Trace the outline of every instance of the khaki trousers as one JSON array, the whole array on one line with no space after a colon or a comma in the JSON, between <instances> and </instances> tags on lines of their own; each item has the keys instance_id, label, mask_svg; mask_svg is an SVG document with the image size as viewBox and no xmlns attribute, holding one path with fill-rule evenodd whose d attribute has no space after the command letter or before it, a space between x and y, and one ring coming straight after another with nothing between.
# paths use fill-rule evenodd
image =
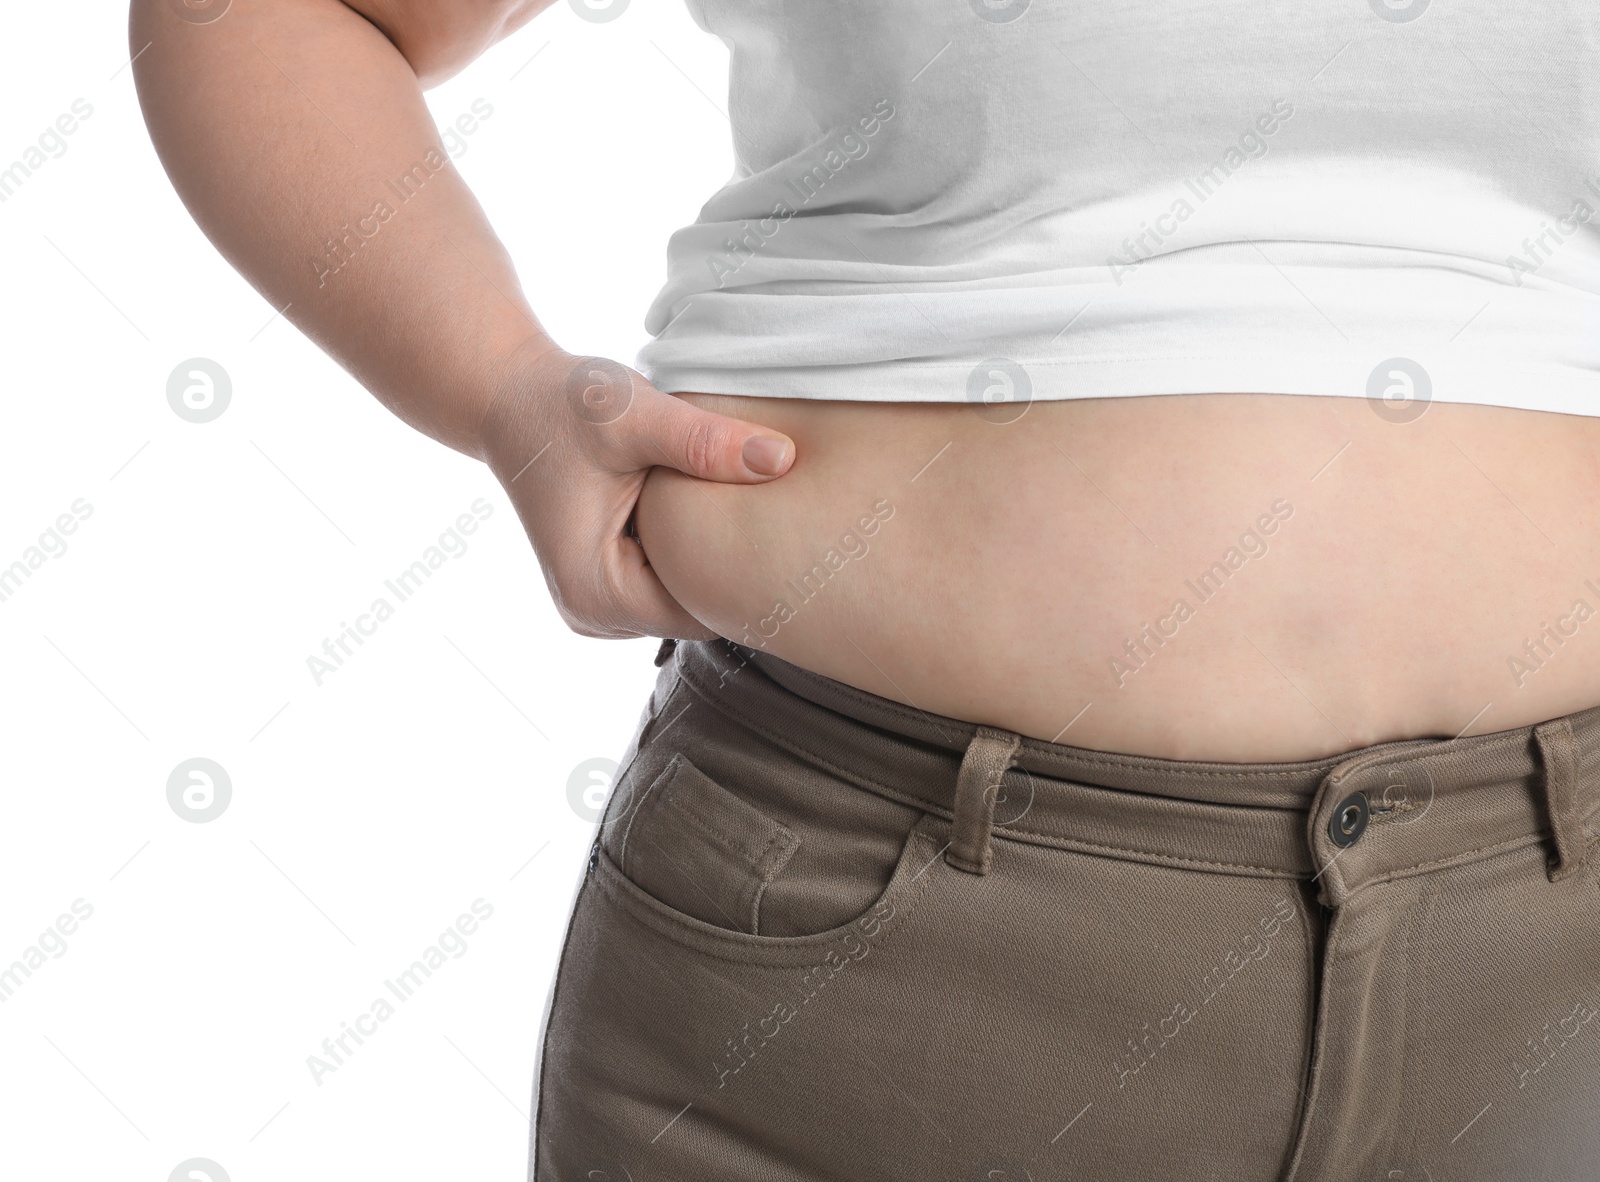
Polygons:
<instances>
[{"instance_id":1,"label":"khaki trousers","mask_svg":"<svg viewBox=\"0 0 1600 1182\"><path fill-rule=\"evenodd\" d=\"M1025 1180L1297 1182L1592 1182L1600 1176L1600 859L1591 859L1600 789L1600 708L1513 731L1461 739L1394 742L1308 763L1186 763L1089 751L925 714L723 641L664 644L661 677L620 770L577 896L545 1024L532 1155L537 1182L1021 1182Z\"/></svg>"}]
</instances>

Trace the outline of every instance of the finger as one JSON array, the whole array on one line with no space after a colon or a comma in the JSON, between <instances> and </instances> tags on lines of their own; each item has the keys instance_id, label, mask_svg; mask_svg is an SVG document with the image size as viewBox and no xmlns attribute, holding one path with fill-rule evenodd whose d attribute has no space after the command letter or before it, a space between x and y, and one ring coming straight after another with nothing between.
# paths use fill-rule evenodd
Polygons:
<instances>
[{"instance_id":1,"label":"finger","mask_svg":"<svg viewBox=\"0 0 1600 1182\"><path fill-rule=\"evenodd\" d=\"M783 475L792 466L796 452L794 440L774 429L701 409L686 401L648 387L635 393L629 412L617 421L627 458L640 466L662 465L701 479L727 483L762 483Z\"/></svg>"},{"instance_id":2,"label":"finger","mask_svg":"<svg viewBox=\"0 0 1600 1182\"><path fill-rule=\"evenodd\" d=\"M642 547L634 538L622 537L615 541L611 563L615 608L628 627L639 635L704 640L715 639L721 634L693 616L672 597L649 564Z\"/></svg>"}]
</instances>

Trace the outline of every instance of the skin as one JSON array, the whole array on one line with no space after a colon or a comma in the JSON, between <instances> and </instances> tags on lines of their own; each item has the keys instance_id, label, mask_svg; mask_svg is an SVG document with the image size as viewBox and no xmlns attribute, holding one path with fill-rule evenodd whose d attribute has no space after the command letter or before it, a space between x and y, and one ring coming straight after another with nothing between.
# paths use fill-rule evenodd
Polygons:
<instances>
[{"instance_id":1,"label":"skin","mask_svg":"<svg viewBox=\"0 0 1600 1182\"><path fill-rule=\"evenodd\" d=\"M154 144L183 201L219 250L274 304L408 423L489 465L518 509L563 619L585 636L729 636L856 686L921 708L1080 746L1176 758L1258 761L1315 758L1386 740L1507 730L1600 703L1600 419L1436 402L1415 422L1387 422L1363 399L1215 393L1033 404L1016 423L994 423L970 405L842 403L663 393L617 363L573 357L547 338L522 295L509 259L466 186L447 163L335 273L319 276L308 260L439 142L421 95L537 14L549 0L236 0L219 21L189 24L164 0L133 0L130 38L136 83ZM1187 585L1233 548L1226 587L1203 597ZM771 441L765 461L746 448L752 438Z\"/></svg>"},{"instance_id":2,"label":"skin","mask_svg":"<svg viewBox=\"0 0 1600 1182\"><path fill-rule=\"evenodd\" d=\"M665 592L626 525L649 469L662 464L706 481L757 482L773 479L793 463L794 445L779 433L704 412L612 364L598 370L558 348L541 327L521 291L509 257L468 188L448 162L422 96L550 4L541 0L234 0L221 17L204 24L184 20L167 0L133 0L129 38L139 98L154 145L179 195L211 242L269 301L404 420L434 438L486 462L506 487L535 547L556 605L569 626L586 636L711 636ZM373 220L374 201L388 193L385 182L427 162L431 150L441 165L395 217ZM364 219L372 233L333 274L319 274L308 260L324 256L327 240ZM626 407L612 422L593 408Z\"/></svg>"},{"instance_id":3,"label":"skin","mask_svg":"<svg viewBox=\"0 0 1600 1182\"><path fill-rule=\"evenodd\" d=\"M1421 418L1403 425L1381 419L1364 398L1205 394L1036 403L1016 423L996 424L967 406L762 402L767 421L793 435L800 452L793 471L766 488L708 488L668 472L652 473L638 507L639 528L665 586L721 634L763 646L787 660L926 710L1087 748L1201 760L1290 761L1349 751L1379 742L1510 729L1600 704L1600 419L1461 404L1430 404ZM865 552L797 588L796 580L833 550L863 549L844 537L868 506L886 497L895 514L867 539ZM1192 583L1236 546L1239 568L1197 589ZM697 396L709 408L740 414L748 400ZM1127 650L1147 623L1172 635ZM1538 640L1545 623L1572 635ZM1572 614L1580 599L1594 612L1587 623ZM1181 598L1191 607L1186 621L1171 612Z\"/></svg>"}]
</instances>

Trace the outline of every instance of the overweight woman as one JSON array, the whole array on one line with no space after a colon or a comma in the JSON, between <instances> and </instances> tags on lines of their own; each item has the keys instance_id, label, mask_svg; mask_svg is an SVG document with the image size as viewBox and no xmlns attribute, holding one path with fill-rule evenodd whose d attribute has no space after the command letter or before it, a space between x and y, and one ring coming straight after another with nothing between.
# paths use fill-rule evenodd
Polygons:
<instances>
[{"instance_id":1,"label":"overweight woman","mask_svg":"<svg viewBox=\"0 0 1600 1182\"><path fill-rule=\"evenodd\" d=\"M479 204L445 160L421 94L531 19L551 0L232 0L134 0L138 89L160 157L203 231L259 290L408 423L488 464L518 508L563 618L584 636L662 638L659 679L619 773L577 898L544 1024L531 1169L540 1182L916 1180L1593 1180L1600 1164L1600 606L1600 12L1587 0L1344 0L1305 5L1209 0L1140 5L1006 0L688 0L695 21L730 46L734 176L668 244L668 272L635 367L566 353L542 331ZM410 170L423 197L390 222L372 196Z\"/></svg>"}]
</instances>

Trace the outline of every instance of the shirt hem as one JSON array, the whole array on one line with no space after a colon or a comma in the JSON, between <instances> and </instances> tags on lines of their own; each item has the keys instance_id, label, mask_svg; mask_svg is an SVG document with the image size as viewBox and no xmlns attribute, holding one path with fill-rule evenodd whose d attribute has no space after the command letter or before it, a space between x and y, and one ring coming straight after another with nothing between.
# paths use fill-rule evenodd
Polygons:
<instances>
[{"instance_id":1,"label":"shirt hem","mask_svg":"<svg viewBox=\"0 0 1600 1182\"><path fill-rule=\"evenodd\" d=\"M999 357L975 364L969 361L867 363L824 367L742 368L660 365L645 374L664 393L695 392L804 400L898 403L981 402L997 380L1007 389L1003 401L1065 401L1078 399L1220 393L1261 393L1323 397L1397 398L1494 406L1600 417L1600 371L1573 366L1488 361L1458 354L1381 359L1301 354L1250 357L1193 355L1159 357L1059 358L1015 362Z\"/></svg>"}]
</instances>

